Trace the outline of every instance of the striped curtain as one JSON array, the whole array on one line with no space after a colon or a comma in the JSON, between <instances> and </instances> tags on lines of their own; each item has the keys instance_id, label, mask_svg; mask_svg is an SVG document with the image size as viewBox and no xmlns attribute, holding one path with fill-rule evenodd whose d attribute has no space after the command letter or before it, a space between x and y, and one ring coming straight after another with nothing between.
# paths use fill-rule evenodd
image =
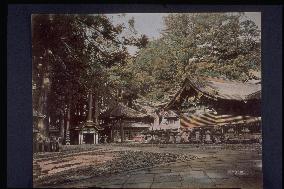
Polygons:
<instances>
[{"instance_id":1,"label":"striped curtain","mask_svg":"<svg viewBox=\"0 0 284 189\"><path fill-rule=\"evenodd\" d=\"M229 125L244 124L258 122L261 120L261 117L244 116L232 115L219 115L212 113L203 113L205 114L193 115L187 116L182 114L180 117L180 126L184 128L204 127L205 126L220 126Z\"/></svg>"}]
</instances>

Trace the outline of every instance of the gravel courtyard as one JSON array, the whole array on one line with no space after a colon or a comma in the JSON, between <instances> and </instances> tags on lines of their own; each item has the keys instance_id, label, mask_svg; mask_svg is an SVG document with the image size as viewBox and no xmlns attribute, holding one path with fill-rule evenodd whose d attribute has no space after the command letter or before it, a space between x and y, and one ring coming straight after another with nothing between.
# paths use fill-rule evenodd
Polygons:
<instances>
[{"instance_id":1,"label":"gravel courtyard","mask_svg":"<svg viewBox=\"0 0 284 189\"><path fill-rule=\"evenodd\" d=\"M160 145L142 144L108 144L106 145L90 145L72 146L64 147L61 152L55 153L39 153L34 155L34 187L77 188L93 187L102 188L262 188L262 178L261 145L257 144L237 145L239 144L207 145L179 144L164 144Z\"/></svg>"}]
</instances>

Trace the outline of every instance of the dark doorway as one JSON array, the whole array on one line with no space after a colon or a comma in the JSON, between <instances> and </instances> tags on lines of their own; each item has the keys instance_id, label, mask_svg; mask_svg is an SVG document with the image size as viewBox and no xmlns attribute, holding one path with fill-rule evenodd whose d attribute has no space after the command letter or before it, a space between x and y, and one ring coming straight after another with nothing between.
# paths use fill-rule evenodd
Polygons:
<instances>
[{"instance_id":1,"label":"dark doorway","mask_svg":"<svg viewBox=\"0 0 284 189\"><path fill-rule=\"evenodd\" d=\"M84 138L85 144L94 144L94 134L92 133L86 133L85 135L84 133Z\"/></svg>"},{"instance_id":2,"label":"dark doorway","mask_svg":"<svg viewBox=\"0 0 284 189\"><path fill-rule=\"evenodd\" d=\"M79 132L74 130L70 132L71 145L78 145L79 143L79 138L78 140Z\"/></svg>"}]
</instances>

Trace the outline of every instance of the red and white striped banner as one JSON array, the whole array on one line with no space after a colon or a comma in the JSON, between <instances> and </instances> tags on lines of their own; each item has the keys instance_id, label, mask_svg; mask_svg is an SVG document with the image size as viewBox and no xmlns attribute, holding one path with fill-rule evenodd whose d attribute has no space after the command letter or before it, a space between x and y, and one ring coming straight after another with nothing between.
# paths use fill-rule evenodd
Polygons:
<instances>
[{"instance_id":1,"label":"red and white striped banner","mask_svg":"<svg viewBox=\"0 0 284 189\"><path fill-rule=\"evenodd\" d=\"M228 115L219 115L212 113L203 113L205 114L197 115L192 115L188 116L182 115L180 117L180 123L181 127L190 128L198 127L211 126L220 126L227 125L244 124L248 123L259 122L261 119L261 117L244 116Z\"/></svg>"}]
</instances>

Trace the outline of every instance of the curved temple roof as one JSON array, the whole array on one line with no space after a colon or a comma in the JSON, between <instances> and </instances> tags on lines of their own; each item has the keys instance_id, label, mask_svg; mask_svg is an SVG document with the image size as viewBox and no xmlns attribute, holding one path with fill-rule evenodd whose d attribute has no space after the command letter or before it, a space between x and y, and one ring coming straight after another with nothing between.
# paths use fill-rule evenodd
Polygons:
<instances>
[{"instance_id":1,"label":"curved temple roof","mask_svg":"<svg viewBox=\"0 0 284 189\"><path fill-rule=\"evenodd\" d=\"M111 109L109 111L105 112L103 117L109 117L132 118L141 118L150 117L146 114L142 113L138 111L128 107L121 103L119 103Z\"/></svg>"},{"instance_id":2,"label":"curved temple roof","mask_svg":"<svg viewBox=\"0 0 284 189\"><path fill-rule=\"evenodd\" d=\"M235 81L217 79L215 78L208 78L200 77L198 78L187 78L186 87L190 86L198 90L206 95L208 95L217 98L231 100L238 100L242 101L249 100L254 98L259 99L261 98L261 84L250 83L248 82L244 83Z\"/></svg>"},{"instance_id":3,"label":"curved temple roof","mask_svg":"<svg viewBox=\"0 0 284 189\"><path fill-rule=\"evenodd\" d=\"M244 82L226 80L217 78L201 77L189 77L185 79L185 80L182 87L180 89L167 105L166 103L165 108L169 108L176 100L184 90L194 89L196 91L209 98L216 99L234 100L241 101L245 101L254 99L259 100L261 99L261 84L260 82L256 83L248 82L242 83Z\"/></svg>"}]
</instances>

